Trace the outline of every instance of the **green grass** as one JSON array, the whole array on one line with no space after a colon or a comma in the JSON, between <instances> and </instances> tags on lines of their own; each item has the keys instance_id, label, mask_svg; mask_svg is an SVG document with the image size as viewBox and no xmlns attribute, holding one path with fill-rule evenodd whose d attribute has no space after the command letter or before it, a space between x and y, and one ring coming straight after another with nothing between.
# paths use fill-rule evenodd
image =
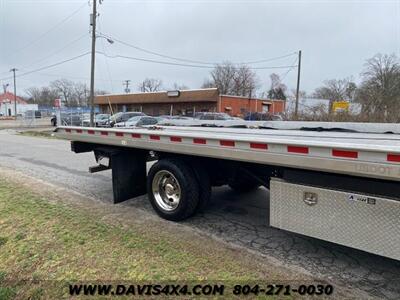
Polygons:
<instances>
[{"instance_id":1,"label":"green grass","mask_svg":"<svg viewBox=\"0 0 400 300\"><path fill-rule=\"evenodd\" d=\"M38 131L26 130L28 131L23 131L19 132L19 135L35 137L48 138L53 139L57 137L50 135L54 132L50 131Z\"/></svg>"},{"instance_id":2,"label":"green grass","mask_svg":"<svg viewBox=\"0 0 400 300\"><path fill-rule=\"evenodd\" d=\"M75 207L54 201L0 177L0 299L11 299L15 296L22 299L57 298L66 296L68 282L85 281L157 281L197 281L201 280L246 282L250 280L263 279L269 271L271 276L277 275L271 271L259 270L256 264L237 251L227 248L222 244L212 241L205 243L204 238L188 234L173 234L159 225L144 225L136 224L125 226L107 223L98 212L87 208Z\"/></svg>"}]
</instances>

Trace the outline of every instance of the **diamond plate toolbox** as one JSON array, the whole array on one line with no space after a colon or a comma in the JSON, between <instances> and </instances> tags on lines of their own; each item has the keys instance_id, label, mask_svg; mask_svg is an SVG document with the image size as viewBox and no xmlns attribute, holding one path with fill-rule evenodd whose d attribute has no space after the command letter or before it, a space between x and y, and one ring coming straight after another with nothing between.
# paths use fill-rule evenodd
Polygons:
<instances>
[{"instance_id":1,"label":"diamond plate toolbox","mask_svg":"<svg viewBox=\"0 0 400 300\"><path fill-rule=\"evenodd\" d=\"M279 179L271 179L271 195L270 214L271 226L358 249L394 259L400 260L400 201L349 192L332 190L290 183Z\"/></svg>"}]
</instances>

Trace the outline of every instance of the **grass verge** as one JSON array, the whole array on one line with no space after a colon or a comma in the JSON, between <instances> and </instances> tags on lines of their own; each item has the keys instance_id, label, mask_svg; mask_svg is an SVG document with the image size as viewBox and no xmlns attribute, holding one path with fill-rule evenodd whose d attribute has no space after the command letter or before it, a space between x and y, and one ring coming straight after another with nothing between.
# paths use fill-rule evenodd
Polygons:
<instances>
[{"instance_id":1,"label":"grass verge","mask_svg":"<svg viewBox=\"0 0 400 300\"><path fill-rule=\"evenodd\" d=\"M136 282L205 281L221 281L241 283L269 278L282 279L285 270L278 272L273 268L268 268L260 265L259 261L237 250L231 249L222 244L191 233L174 232L173 236L168 228L169 222L162 221L159 226L131 223L128 227L107 222L99 212L83 207L73 207L45 197L41 194L0 176L0 299L11 299L15 297L22 299L57 299L68 297L67 284L85 281L93 283L119 281Z\"/></svg>"},{"instance_id":2,"label":"grass verge","mask_svg":"<svg viewBox=\"0 0 400 300\"><path fill-rule=\"evenodd\" d=\"M53 136L52 135L53 131L38 131L29 130L25 131L21 131L18 133L19 135L35 137L47 138L54 139L57 137Z\"/></svg>"}]
</instances>

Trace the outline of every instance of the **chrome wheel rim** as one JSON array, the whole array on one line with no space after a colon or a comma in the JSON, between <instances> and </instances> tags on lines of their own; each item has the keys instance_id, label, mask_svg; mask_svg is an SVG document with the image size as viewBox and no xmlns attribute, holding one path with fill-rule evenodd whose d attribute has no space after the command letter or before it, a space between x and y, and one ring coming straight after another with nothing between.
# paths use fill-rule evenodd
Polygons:
<instances>
[{"instance_id":1,"label":"chrome wheel rim","mask_svg":"<svg viewBox=\"0 0 400 300\"><path fill-rule=\"evenodd\" d=\"M161 170L156 173L153 179L152 186L152 192L158 206L166 211L171 211L175 210L178 206L180 201L181 195L181 189L179 183L175 177L172 173L166 170Z\"/></svg>"}]
</instances>

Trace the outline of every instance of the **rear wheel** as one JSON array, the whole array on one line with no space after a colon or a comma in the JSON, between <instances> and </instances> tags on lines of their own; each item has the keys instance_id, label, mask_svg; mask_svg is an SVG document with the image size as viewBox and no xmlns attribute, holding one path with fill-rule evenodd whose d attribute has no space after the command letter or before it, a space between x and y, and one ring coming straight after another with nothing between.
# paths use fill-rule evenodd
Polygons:
<instances>
[{"instance_id":1,"label":"rear wheel","mask_svg":"<svg viewBox=\"0 0 400 300\"><path fill-rule=\"evenodd\" d=\"M175 159L163 159L154 164L150 170L147 179L147 187L149 199L157 214L163 218L169 220L177 221L185 219L193 215L199 203L200 193L199 184L193 171L185 162Z\"/></svg>"}]
</instances>

